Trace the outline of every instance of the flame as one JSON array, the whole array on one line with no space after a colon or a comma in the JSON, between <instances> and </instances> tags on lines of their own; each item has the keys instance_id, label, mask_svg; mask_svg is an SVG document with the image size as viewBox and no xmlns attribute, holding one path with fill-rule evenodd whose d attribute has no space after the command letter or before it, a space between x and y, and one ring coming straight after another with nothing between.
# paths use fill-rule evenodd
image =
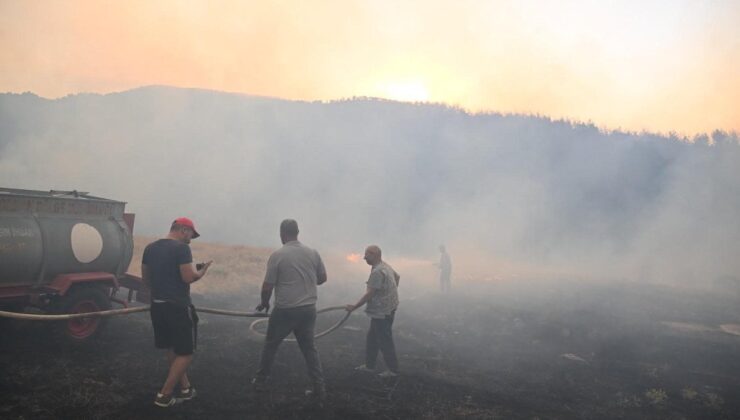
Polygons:
<instances>
[{"instance_id":1,"label":"flame","mask_svg":"<svg viewBox=\"0 0 740 420\"><path fill-rule=\"evenodd\" d=\"M353 254L349 254L345 257L347 261L355 263L359 262L362 259L362 255L357 253L351 253Z\"/></svg>"}]
</instances>

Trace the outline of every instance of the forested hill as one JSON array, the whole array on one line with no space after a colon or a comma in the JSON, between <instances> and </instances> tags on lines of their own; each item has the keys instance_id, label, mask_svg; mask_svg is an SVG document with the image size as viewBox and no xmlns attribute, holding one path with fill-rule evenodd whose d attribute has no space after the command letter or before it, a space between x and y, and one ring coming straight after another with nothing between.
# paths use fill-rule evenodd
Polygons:
<instances>
[{"instance_id":1,"label":"forested hill","mask_svg":"<svg viewBox=\"0 0 740 420\"><path fill-rule=\"evenodd\" d=\"M453 254L480 257L483 264L505 261L638 277L671 276L689 281L702 281L740 273L740 147L737 134L718 132L692 139L652 134L600 130L596 126L532 116L470 113L443 105L402 103L364 98L332 102L302 102L190 89L147 87L114 94L81 94L50 101L30 94L0 94L0 185L36 189L75 189L128 202L128 210L137 212L136 231L143 235L161 234L177 215L192 216L208 241L277 246L277 225L283 217L298 219L304 242L315 246L356 252L369 243L378 243L387 253L434 257L437 245L445 242Z\"/></svg>"}]
</instances>

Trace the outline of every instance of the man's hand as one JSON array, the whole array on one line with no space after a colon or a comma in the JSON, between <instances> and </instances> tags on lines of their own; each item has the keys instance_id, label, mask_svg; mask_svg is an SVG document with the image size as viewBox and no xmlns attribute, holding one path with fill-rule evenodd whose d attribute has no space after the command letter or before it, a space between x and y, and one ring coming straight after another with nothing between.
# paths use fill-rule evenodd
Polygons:
<instances>
[{"instance_id":1,"label":"man's hand","mask_svg":"<svg viewBox=\"0 0 740 420\"><path fill-rule=\"evenodd\" d=\"M356 308L356 306L352 304L347 304L349 305L345 305L345 310L348 312L353 312Z\"/></svg>"},{"instance_id":2,"label":"man's hand","mask_svg":"<svg viewBox=\"0 0 740 420\"><path fill-rule=\"evenodd\" d=\"M270 306L269 302L265 303L265 302L261 303L256 307L256 309L259 313L260 312L264 310L266 313L269 312Z\"/></svg>"},{"instance_id":3,"label":"man's hand","mask_svg":"<svg viewBox=\"0 0 740 420\"><path fill-rule=\"evenodd\" d=\"M203 264L197 264L196 267L198 269L203 271L203 274L205 274L214 261L212 260L209 261ZM201 267L199 269L197 265L201 265Z\"/></svg>"},{"instance_id":4,"label":"man's hand","mask_svg":"<svg viewBox=\"0 0 740 420\"><path fill-rule=\"evenodd\" d=\"M206 275L207 271L213 262L212 260L205 263L199 263L194 265L190 262L179 266L180 270L180 274L182 281L189 284L199 280Z\"/></svg>"}]
</instances>

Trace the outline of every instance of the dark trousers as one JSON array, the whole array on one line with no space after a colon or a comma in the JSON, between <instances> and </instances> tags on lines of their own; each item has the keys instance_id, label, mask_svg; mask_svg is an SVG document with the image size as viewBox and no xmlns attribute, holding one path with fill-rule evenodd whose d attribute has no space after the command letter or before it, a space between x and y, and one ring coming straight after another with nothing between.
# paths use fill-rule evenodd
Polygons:
<instances>
[{"instance_id":1,"label":"dark trousers","mask_svg":"<svg viewBox=\"0 0 740 420\"><path fill-rule=\"evenodd\" d=\"M451 287L451 272L446 271L442 271L440 275L440 290L445 293L450 291Z\"/></svg>"},{"instance_id":2,"label":"dark trousers","mask_svg":"<svg viewBox=\"0 0 740 420\"><path fill-rule=\"evenodd\" d=\"M260 365L256 374L256 380L263 383L269 376L271 368L279 346L286 337L292 332L295 336L306 363L308 371L308 375L316 391L324 391L325 385L321 364L314 340L314 333L316 317L316 305L309 305L295 308L279 308L274 310L269 319L265 342L261 354Z\"/></svg>"},{"instance_id":3,"label":"dark trousers","mask_svg":"<svg viewBox=\"0 0 740 420\"><path fill-rule=\"evenodd\" d=\"M367 334L366 345L366 366L371 369L375 367L378 351L382 352L384 360L388 369L394 372L398 373L398 362L392 334L392 327L395 315L395 310L390 315L386 315L385 318L371 318L370 326Z\"/></svg>"}]
</instances>

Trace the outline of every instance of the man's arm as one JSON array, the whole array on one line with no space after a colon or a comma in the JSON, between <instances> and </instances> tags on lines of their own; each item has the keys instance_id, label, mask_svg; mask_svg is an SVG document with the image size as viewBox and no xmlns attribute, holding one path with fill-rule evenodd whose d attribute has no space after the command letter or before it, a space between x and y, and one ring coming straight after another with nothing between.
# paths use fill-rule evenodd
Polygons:
<instances>
[{"instance_id":1,"label":"man's arm","mask_svg":"<svg viewBox=\"0 0 740 420\"><path fill-rule=\"evenodd\" d=\"M263 311L261 310L269 311L270 306L269 302L271 298L274 287L273 283L263 282L261 292L261 302L256 308L257 311Z\"/></svg>"},{"instance_id":2,"label":"man's arm","mask_svg":"<svg viewBox=\"0 0 740 420\"><path fill-rule=\"evenodd\" d=\"M317 274L317 285L321 285L327 281L327 275L325 267L323 262L320 256L317 251L316 255L318 259Z\"/></svg>"},{"instance_id":3,"label":"man's arm","mask_svg":"<svg viewBox=\"0 0 740 420\"><path fill-rule=\"evenodd\" d=\"M317 278L317 285L321 285L327 281L327 276L326 272L319 272Z\"/></svg>"},{"instance_id":4,"label":"man's arm","mask_svg":"<svg viewBox=\"0 0 740 420\"><path fill-rule=\"evenodd\" d=\"M186 283L190 284L202 278L206 273L213 261L209 261L199 270L195 270L192 263L181 264L179 267L182 280Z\"/></svg>"},{"instance_id":5,"label":"man's arm","mask_svg":"<svg viewBox=\"0 0 740 420\"><path fill-rule=\"evenodd\" d=\"M261 295L261 303L256 308L257 311L265 310L265 312L269 312L270 306L269 302L274 288L278 280L278 272L279 258L274 252L268 259L264 280L262 284Z\"/></svg>"},{"instance_id":6,"label":"man's arm","mask_svg":"<svg viewBox=\"0 0 740 420\"><path fill-rule=\"evenodd\" d=\"M349 312L351 312L362 306L368 302L371 299L375 292L375 289L371 288L372 287L367 287L366 293L364 294L356 304L352 305L350 304L345 306L345 309Z\"/></svg>"}]
</instances>

